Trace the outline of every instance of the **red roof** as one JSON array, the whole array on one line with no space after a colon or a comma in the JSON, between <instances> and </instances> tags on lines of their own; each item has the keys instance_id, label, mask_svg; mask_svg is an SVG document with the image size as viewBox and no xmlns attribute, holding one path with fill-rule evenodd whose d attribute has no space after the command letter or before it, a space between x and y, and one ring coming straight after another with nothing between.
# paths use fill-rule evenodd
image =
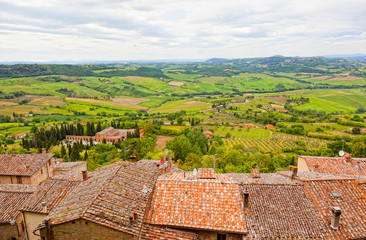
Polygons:
<instances>
[{"instance_id":1,"label":"red roof","mask_svg":"<svg viewBox=\"0 0 366 240\"><path fill-rule=\"evenodd\" d=\"M36 190L37 186L30 185L14 184L0 184L0 223L8 223L16 218L20 213L19 209L24 205L32 193Z\"/></svg>"},{"instance_id":2,"label":"red roof","mask_svg":"<svg viewBox=\"0 0 366 240\"><path fill-rule=\"evenodd\" d=\"M228 232L240 234L245 234L247 230L243 207L243 200L239 190L238 184L211 179L211 182L206 179L188 180L179 180L184 178L184 173L173 173L180 176L175 180L165 180L164 175L157 182L147 218L147 222L151 224L206 230Z\"/></svg>"},{"instance_id":3,"label":"red roof","mask_svg":"<svg viewBox=\"0 0 366 240\"><path fill-rule=\"evenodd\" d=\"M251 184L242 184L242 190L249 193L249 206L244 209L248 228L248 239L330 239L326 237L329 231L327 230L328 226L322 221L319 211L311 200L306 197L306 191L304 185L270 184Z\"/></svg>"},{"instance_id":4,"label":"red roof","mask_svg":"<svg viewBox=\"0 0 366 240\"><path fill-rule=\"evenodd\" d=\"M52 225L59 224L81 218L99 224L133 235L137 236L141 229L148 200L151 195L156 180L159 174L159 169L156 165L156 161L146 160L142 160L136 163L128 162L117 162L107 166L98 169L90 174L90 178L86 181L82 182L76 187L48 214ZM130 226L129 219L136 210L137 216L137 220ZM39 229L44 227L44 223L37 228Z\"/></svg>"},{"instance_id":5,"label":"red roof","mask_svg":"<svg viewBox=\"0 0 366 240\"><path fill-rule=\"evenodd\" d=\"M32 194L26 204L22 209L22 211L33 212L38 213L42 213L46 214L50 212L54 207L58 205L60 201L66 197L68 193L72 190L78 185L80 184L80 181L70 181L62 179L48 179L40 185L37 191ZM40 205L44 201L47 205L47 212L44 212L44 208Z\"/></svg>"},{"instance_id":6,"label":"red roof","mask_svg":"<svg viewBox=\"0 0 366 240\"><path fill-rule=\"evenodd\" d=\"M322 172L323 173L338 174L358 176L366 176L366 158L352 158L348 160L343 157L324 157L302 156L298 157L304 159L310 171Z\"/></svg>"},{"instance_id":7,"label":"red roof","mask_svg":"<svg viewBox=\"0 0 366 240\"><path fill-rule=\"evenodd\" d=\"M268 124L265 126L269 129L275 129L275 126L271 125L272 124Z\"/></svg>"},{"instance_id":8,"label":"red roof","mask_svg":"<svg viewBox=\"0 0 366 240\"><path fill-rule=\"evenodd\" d=\"M366 193L359 186L355 180L315 180L313 181L304 181L305 185L309 192L310 196L316 204L321 213L323 218L332 234L335 239L363 239L366 235ZM342 210L339 229L335 231L330 230L330 222L332 213L331 211L332 207L338 207Z\"/></svg>"},{"instance_id":9,"label":"red roof","mask_svg":"<svg viewBox=\"0 0 366 240\"><path fill-rule=\"evenodd\" d=\"M31 176L49 161L53 156L53 154L48 153L46 154L4 154L0 155L0 175L12 175Z\"/></svg>"}]
</instances>

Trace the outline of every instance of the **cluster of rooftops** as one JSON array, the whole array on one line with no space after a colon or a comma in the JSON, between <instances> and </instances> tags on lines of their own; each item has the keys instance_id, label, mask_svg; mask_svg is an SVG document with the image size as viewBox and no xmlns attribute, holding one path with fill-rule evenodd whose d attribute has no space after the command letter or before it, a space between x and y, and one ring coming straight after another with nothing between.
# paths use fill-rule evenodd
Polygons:
<instances>
[{"instance_id":1,"label":"cluster of rooftops","mask_svg":"<svg viewBox=\"0 0 366 240\"><path fill-rule=\"evenodd\" d=\"M169 161L142 160L137 162L117 162L91 172L81 172L73 171L49 178L37 186L17 184L0 184L0 223L11 223L19 213L33 213L42 214L43 218L35 227L27 232L28 236L37 233L45 239L51 239L58 226L81 219L132 236L136 239L205 239L208 233L217 235L219 239L366 239L366 159L346 157L325 158L319 157L299 156L298 167L291 166L289 170L266 174L260 173L259 169L252 169L250 174L234 173L217 174L211 168L202 168L192 172L180 170Z\"/></svg>"}]
</instances>

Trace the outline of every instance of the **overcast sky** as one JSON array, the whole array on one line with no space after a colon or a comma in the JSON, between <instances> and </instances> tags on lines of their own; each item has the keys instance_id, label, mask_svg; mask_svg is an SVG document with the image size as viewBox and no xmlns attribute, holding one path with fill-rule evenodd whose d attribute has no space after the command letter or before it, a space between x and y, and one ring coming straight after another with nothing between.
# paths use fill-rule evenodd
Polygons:
<instances>
[{"instance_id":1,"label":"overcast sky","mask_svg":"<svg viewBox=\"0 0 366 240\"><path fill-rule=\"evenodd\" d=\"M321 55L366 53L366 0L185 0L0 0L0 62L9 61L48 61L71 60L126 60L149 59L201 59L215 57L234 58L261 57L277 55L292 56L317 56Z\"/></svg>"}]
</instances>

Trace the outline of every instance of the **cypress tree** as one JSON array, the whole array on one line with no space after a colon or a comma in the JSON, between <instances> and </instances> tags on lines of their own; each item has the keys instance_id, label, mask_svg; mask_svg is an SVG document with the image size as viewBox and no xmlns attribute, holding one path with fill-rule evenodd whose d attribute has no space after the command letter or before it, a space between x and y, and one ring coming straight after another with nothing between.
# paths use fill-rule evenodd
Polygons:
<instances>
[{"instance_id":1,"label":"cypress tree","mask_svg":"<svg viewBox=\"0 0 366 240\"><path fill-rule=\"evenodd\" d=\"M92 131L91 126L89 122L87 122L86 127L86 136L92 136Z\"/></svg>"},{"instance_id":2,"label":"cypress tree","mask_svg":"<svg viewBox=\"0 0 366 240\"><path fill-rule=\"evenodd\" d=\"M66 154L66 149L64 145L62 145L61 150L61 157L65 156Z\"/></svg>"},{"instance_id":3,"label":"cypress tree","mask_svg":"<svg viewBox=\"0 0 366 240\"><path fill-rule=\"evenodd\" d=\"M95 127L94 122L91 122L90 125L90 127L92 135L90 136L94 136L96 132L95 129Z\"/></svg>"},{"instance_id":4,"label":"cypress tree","mask_svg":"<svg viewBox=\"0 0 366 240\"><path fill-rule=\"evenodd\" d=\"M72 150L71 145L68 145L68 154L70 158L71 156L71 152Z\"/></svg>"}]
</instances>

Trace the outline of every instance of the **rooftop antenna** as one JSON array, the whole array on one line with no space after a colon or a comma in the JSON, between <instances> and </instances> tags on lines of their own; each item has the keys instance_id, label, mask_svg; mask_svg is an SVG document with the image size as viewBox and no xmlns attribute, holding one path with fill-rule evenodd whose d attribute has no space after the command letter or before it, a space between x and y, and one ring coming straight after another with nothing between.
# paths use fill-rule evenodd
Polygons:
<instances>
[{"instance_id":1,"label":"rooftop antenna","mask_svg":"<svg viewBox=\"0 0 366 240\"><path fill-rule=\"evenodd\" d=\"M262 163L262 158L259 163L259 165L257 165L259 172L260 170L260 166Z\"/></svg>"}]
</instances>

